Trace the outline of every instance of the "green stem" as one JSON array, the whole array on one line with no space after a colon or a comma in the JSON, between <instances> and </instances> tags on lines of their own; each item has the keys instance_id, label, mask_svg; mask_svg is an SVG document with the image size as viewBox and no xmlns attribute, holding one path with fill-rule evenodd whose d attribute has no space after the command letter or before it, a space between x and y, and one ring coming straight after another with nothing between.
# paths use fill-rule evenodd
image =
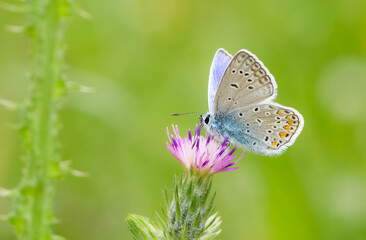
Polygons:
<instances>
[{"instance_id":1,"label":"green stem","mask_svg":"<svg viewBox=\"0 0 366 240\"><path fill-rule=\"evenodd\" d=\"M58 1L50 0L46 6L43 13L38 12L40 18L36 27L36 37L34 45L36 69L40 70L34 74L35 85L34 94L38 95L34 100L35 107L36 111L32 123L31 128L33 128L34 134L31 141L34 143L31 149L31 158L30 173L28 181L35 181L36 185L36 189L33 201L30 202L30 212L33 219L28 226L29 236L25 239L45 239L49 234L47 232L51 223L49 217L51 210L53 187L48 176L48 168L49 164L52 159L54 150L52 132L53 128L51 119L54 114L55 110L52 97L53 87L59 73L55 66L57 49L56 36L58 29Z\"/></svg>"},{"instance_id":2,"label":"green stem","mask_svg":"<svg viewBox=\"0 0 366 240\"><path fill-rule=\"evenodd\" d=\"M48 177L48 168L53 156L55 150L54 148L52 118L55 114L55 108L53 102L53 88L59 74L58 63L56 54L57 48L57 33L59 29L58 22L58 1L50 0L52 1L40 1L38 6L34 3L39 20L35 23L34 55L35 71L33 76L34 82L34 86L32 100L32 104L35 110L34 114L30 120L31 143L30 154L29 174L24 181L29 182L33 182L35 185L34 195L30 195L31 198L27 208L31 217L29 224L24 228L26 229L24 239L29 239L36 240L46 239L50 234L48 230L52 222L52 205L53 187L51 181Z\"/></svg>"},{"instance_id":3,"label":"green stem","mask_svg":"<svg viewBox=\"0 0 366 240\"><path fill-rule=\"evenodd\" d=\"M58 170L60 159L57 153L57 102L54 96L55 86L61 82L63 82L61 76L63 60L63 18L68 7L68 1L64 0L28 0L27 3L31 10L28 14L29 24L28 32L32 38L32 54L33 62L31 78L32 82L31 95L26 107L23 112L24 116L24 126L20 131L24 141L25 152L24 157L25 167L23 177L19 187L18 195L17 193L14 198L15 206L15 211L10 218L10 222L16 227L19 239L30 240L39 240L60 239L52 234L51 226L55 221L53 215L52 204L54 189L53 177L50 173L50 169L54 169L56 165Z\"/></svg>"}]
</instances>

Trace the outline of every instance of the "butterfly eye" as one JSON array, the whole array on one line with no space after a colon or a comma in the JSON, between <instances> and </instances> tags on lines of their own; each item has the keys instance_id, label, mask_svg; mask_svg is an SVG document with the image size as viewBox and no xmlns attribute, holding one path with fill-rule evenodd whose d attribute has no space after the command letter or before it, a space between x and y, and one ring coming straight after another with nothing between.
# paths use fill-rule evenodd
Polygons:
<instances>
[{"instance_id":1,"label":"butterfly eye","mask_svg":"<svg viewBox=\"0 0 366 240\"><path fill-rule=\"evenodd\" d=\"M210 118L211 117L207 116L204 121L206 124L209 124L210 120Z\"/></svg>"}]
</instances>

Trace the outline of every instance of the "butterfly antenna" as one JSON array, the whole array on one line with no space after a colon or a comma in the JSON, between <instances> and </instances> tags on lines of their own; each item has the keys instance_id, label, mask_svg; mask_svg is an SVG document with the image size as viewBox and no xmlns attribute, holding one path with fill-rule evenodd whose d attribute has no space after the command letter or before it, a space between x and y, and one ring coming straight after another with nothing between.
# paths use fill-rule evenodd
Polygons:
<instances>
[{"instance_id":1,"label":"butterfly antenna","mask_svg":"<svg viewBox=\"0 0 366 240\"><path fill-rule=\"evenodd\" d=\"M178 116L192 114L204 114L204 112L189 112L185 113L173 113L170 115L174 116Z\"/></svg>"}]
</instances>

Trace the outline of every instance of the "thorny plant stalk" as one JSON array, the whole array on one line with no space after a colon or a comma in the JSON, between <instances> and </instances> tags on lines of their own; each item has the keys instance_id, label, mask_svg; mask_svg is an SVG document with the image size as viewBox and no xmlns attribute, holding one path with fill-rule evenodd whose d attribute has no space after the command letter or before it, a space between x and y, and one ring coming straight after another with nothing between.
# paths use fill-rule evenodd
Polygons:
<instances>
[{"instance_id":1,"label":"thorny plant stalk","mask_svg":"<svg viewBox=\"0 0 366 240\"><path fill-rule=\"evenodd\" d=\"M14 209L6 218L14 225L19 239L28 240L64 239L52 233L51 226L56 220L53 214L53 199L55 188L55 181L72 171L67 162L63 162L58 152L58 138L59 124L57 110L59 109L60 99L67 93L67 85L62 74L64 67L64 29L71 5L71 0L28 0L17 5L13 5L2 3L1 6L7 10L15 12L24 12L28 24L23 28L31 38L32 52L32 66L30 78L31 82L30 93L24 104L14 104L21 115L21 126L19 130L23 140L24 146L22 159L24 163L23 175L20 184L8 194L14 202ZM8 103L6 100L1 103Z\"/></svg>"}]
</instances>

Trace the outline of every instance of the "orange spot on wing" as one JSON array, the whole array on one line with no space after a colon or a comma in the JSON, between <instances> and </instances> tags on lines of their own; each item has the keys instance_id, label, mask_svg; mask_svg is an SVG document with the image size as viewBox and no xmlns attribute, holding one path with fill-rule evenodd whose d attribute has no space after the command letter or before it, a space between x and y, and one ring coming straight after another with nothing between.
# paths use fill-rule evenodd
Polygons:
<instances>
[{"instance_id":1,"label":"orange spot on wing","mask_svg":"<svg viewBox=\"0 0 366 240\"><path fill-rule=\"evenodd\" d=\"M281 115L285 114L284 113L284 111L282 110L278 110L277 113Z\"/></svg>"},{"instance_id":2,"label":"orange spot on wing","mask_svg":"<svg viewBox=\"0 0 366 240\"><path fill-rule=\"evenodd\" d=\"M290 120L292 120L292 118L289 114L286 118Z\"/></svg>"},{"instance_id":3,"label":"orange spot on wing","mask_svg":"<svg viewBox=\"0 0 366 240\"><path fill-rule=\"evenodd\" d=\"M280 134L279 134L282 139L284 139L286 135L286 133L284 132L280 132Z\"/></svg>"},{"instance_id":4,"label":"orange spot on wing","mask_svg":"<svg viewBox=\"0 0 366 240\"><path fill-rule=\"evenodd\" d=\"M288 121L287 123L291 125L294 125L293 121Z\"/></svg>"},{"instance_id":5,"label":"orange spot on wing","mask_svg":"<svg viewBox=\"0 0 366 240\"><path fill-rule=\"evenodd\" d=\"M289 125L287 125L283 127L285 129L289 131L291 128Z\"/></svg>"},{"instance_id":6,"label":"orange spot on wing","mask_svg":"<svg viewBox=\"0 0 366 240\"><path fill-rule=\"evenodd\" d=\"M272 141L272 146L275 147L276 147L277 143L277 140L279 139L274 139L273 143Z\"/></svg>"}]
</instances>

